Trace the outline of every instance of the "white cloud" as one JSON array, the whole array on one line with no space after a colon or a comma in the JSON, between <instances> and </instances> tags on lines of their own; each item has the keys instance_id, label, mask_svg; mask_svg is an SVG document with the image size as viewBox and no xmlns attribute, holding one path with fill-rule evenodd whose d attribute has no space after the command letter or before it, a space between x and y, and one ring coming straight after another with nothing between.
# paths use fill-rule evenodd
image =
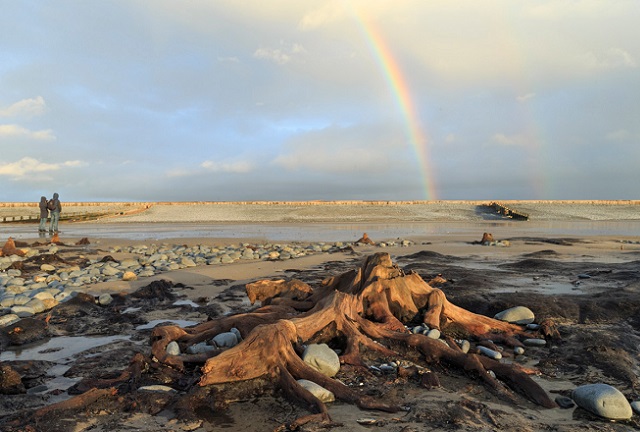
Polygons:
<instances>
[{"instance_id":1,"label":"white cloud","mask_svg":"<svg viewBox=\"0 0 640 432\"><path fill-rule=\"evenodd\" d=\"M251 172L254 166L250 163L245 161L227 162L205 161L200 166L210 172L234 173L238 173L238 174Z\"/></svg>"},{"instance_id":2,"label":"white cloud","mask_svg":"<svg viewBox=\"0 0 640 432\"><path fill-rule=\"evenodd\" d=\"M281 65L285 64L292 60L293 56L301 54L305 52L304 48L301 44L295 43L288 47L276 48L260 48L255 51L253 55L256 58L269 60Z\"/></svg>"},{"instance_id":3,"label":"white cloud","mask_svg":"<svg viewBox=\"0 0 640 432\"><path fill-rule=\"evenodd\" d=\"M605 139L608 141L625 141L632 137L631 133L627 130L623 129L618 129L620 130L613 131L607 134L606 133Z\"/></svg>"},{"instance_id":4,"label":"white cloud","mask_svg":"<svg viewBox=\"0 0 640 432\"><path fill-rule=\"evenodd\" d=\"M0 117L6 117L25 116L30 117L40 115L46 111L46 104L42 95L35 98L25 99L17 102L5 108L0 108Z\"/></svg>"},{"instance_id":5,"label":"white cloud","mask_svg":"<svg viewBox=\"0 0 640 432\"><path fill-rule=\"evenodd\" d=\"M38 131L32 131L19 125L13 124L7 124L5 125L0 125L0 139L4 137L10 137L14 138L21 137L29 138L39 140L55 140L56 138L51 129L42 130Z\"/></svg>"},{"instance_id":6,"label":"white cloud","mask_svg":"<svg viewBox=\"0 0 640 432\"><path fill-rule=\"evenodd\" d=\"M76 160L61 162L63 163L46 163L30 157L25 157L16 162L0 164L0 176L7 176L15 179L24 177L34 173L42 173L61 170L64 167L77 167L86 165L84 162Z\"/></svg>"},{"instance_id":7,"label":"white cloud","mask_svg":"<svg viewBox=\"0 0 640 432\"><path fill-rule=\"evenodd\" d=\"M528 100L533 99L536 95L536 94L532 92L523 95L517 96L517 100L520 102L524 102Z\"/></svg>"},{"instance_id":8,"label":"white cloud","mask_svg":"<svg viewBox=\"0 0 640 432\"><path fill-rule=\"evenodd\" d=\"M623 49L619 48L610 48L602 53L596 53L592 51L587 52L581 56L581 58L585 66L590 69L607 69L630 68L637 68L637 62L630 53Z\"/></svg>"},{"instance_id":9,"label":"white cloud","mask_svg":"<svg viewBox=\"0 0 640 432\"><path fill-rule=\"evenodd\" d=\"M507 135L502 133L498 133L492 136L492 141L498 144L506 146L521 146L526 145L529 140L527 136L522 134L517 134Z\"/></svg>"}]
</instances>

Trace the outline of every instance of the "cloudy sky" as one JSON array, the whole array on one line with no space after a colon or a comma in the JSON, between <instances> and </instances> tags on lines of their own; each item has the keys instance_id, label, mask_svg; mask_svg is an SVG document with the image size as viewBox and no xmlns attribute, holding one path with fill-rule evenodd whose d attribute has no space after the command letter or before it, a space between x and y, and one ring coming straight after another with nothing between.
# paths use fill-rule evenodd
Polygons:
<instances>
[{"instance_id":1,"label":"cloudy sky","mask_svg":"<svg viewBox=\"0 0 640 432\"><path fill-rule=\"evenodd\" d=\"M57 191L63 201L271 200L576 199L639 199L640 195L640 3L636 0L521 0L355 0L351 1L259 0L78 0L0 1L0 201L36 201Z\"/></svg>"}]
</instances>

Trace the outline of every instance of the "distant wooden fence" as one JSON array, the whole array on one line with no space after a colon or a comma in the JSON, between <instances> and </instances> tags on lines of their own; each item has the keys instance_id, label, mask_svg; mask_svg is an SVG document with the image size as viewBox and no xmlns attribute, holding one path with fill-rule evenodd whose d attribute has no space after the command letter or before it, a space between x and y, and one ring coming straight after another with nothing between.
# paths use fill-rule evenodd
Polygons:
<instances>
[{"instance_id":1,"label":"distant wooden fence","mask_svg":"<svg viewBox=\"0 0 640 432\"><path fill-rule=\"evenodd\" d=\"M512 209L500 203L496 202L492 202L489 207L492 207L499 213L506 217L518 220L529 220L529 214Z\"/></svg>"}]
</instances>

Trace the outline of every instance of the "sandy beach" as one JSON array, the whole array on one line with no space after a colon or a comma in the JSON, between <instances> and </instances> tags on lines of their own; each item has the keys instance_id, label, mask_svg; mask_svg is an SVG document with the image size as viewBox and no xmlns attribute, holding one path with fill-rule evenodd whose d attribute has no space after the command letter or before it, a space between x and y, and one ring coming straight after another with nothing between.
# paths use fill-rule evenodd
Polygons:
<instances>
[{"instance_id":1,"label":"sandy beach","mask_svg":"<svg viewBox=\"0 0 640 432\"><path fill-rule=\"evenodd\" d=\"M547 338L546 346L526 348L525 355L513 355L505 345L502 362L533 369L532 378L553 400L584 384L605 383L619 389L630 402L639 400L640 376L640 216L636 203L517 203L517 208L532 215L528 222L500 218L475 203L441 203L433 204L360 204L356 205L300 204L156 204L141 212L86 222L61 222L60 244L54 253L62 260L55 264L58 274L66 265L111 259L117 262L141 258L135 250L164 246L254 249L266 248L273 243L295 243L303 246L338 243L344 247L283 260L241 259L225 264L198 265L161 272L134 280L99 281L84 286L82 291L97 299L102 293L125 299L154 282L164 281L177 300L130 305L122 299L120 306L106 306L78 315L50 312L46 337L37 343L12 347L6 327L1 339L0 363L21 372L26 393L4 395L0 410L0 429L10 431L24 430L115 431L135 430L208 431L224 430L271 431L309 413L308 406L293 403L279 390L239 398L222 410L212 409L187 418L167 400L152 405L147 398L138 400L138 405L162 407L159 411L128 408L110 399L95 401L79 409L52 411L50 422L21 423L19 418L37 418L37 409L69 399L68 388L94 376L112 377L126 368L136 352L150 355L150 329L143 326L153 322L173 323L185 327L256 309L247 299L246 285L262 279L299 279L317 290L322 280L355 269L371 254L386 252L398 267L417 274L426 282L438 275L447 280L440 287L451 302L474 313L490 317L512 306L524 306L534 311L536 324L550 319L558 326L559 338ZM342 399L327 405L331 426L308 423L298 430L366 431L496 430L623 431L640 428L637 413L630 420L610 421L580 408L542 408L515 390L508 399L476 378L445 362L426 365L424 358L402 351L402 356L437 373L441 385L428 389L409 377L378 371L385 358L367 357L367 368L342 367L336 378L359 393L408 407L406 411L391 413L363 410ZM23 250L36 249L41 256L51 253L50 236L39 237L30 224L0 224L0 241L15 238ZM72 353L45 345L61 337L116 338ZM490 232L498 243L486 246L477 244L484 232ZM365 231L376 244L355 244ZM24 278L34 278L42 270L23 270ZM189 369L190 377L199 376L197 367ZM31 369L24 364L49 361ZM125 305L139 310L124 314ZM75 245L83 237L89 244ZM46 313L32 319L45 320Z\"/></svg>"}]
</instances>

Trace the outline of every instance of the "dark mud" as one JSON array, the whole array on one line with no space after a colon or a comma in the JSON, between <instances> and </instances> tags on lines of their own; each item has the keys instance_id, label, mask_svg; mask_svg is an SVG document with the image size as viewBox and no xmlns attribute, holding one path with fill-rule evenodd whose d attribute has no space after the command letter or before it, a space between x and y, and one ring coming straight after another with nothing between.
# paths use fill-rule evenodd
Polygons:
<instances>
[{"instance_id":1,"label":"dark mud","mask_svg":"<svg viewBox=\"0 0 640 432\"><path fill-rule=\"evenodd\" d=\"M426 282L439 275L447 281L439 285L452 302L471 311L490 316L511 306L524 305L535 311L537 323L548 318L556 323L561 338L549 339L546 348L528 348L524 356L516 358L505 352L505 360L539 369L538 381L554 396L568 396L573 386L600 381L615 386L630 400L640 400L640 265L636 254L629 254L629 261L618 263L585 262L547 248L514 257L508 262L475 257L459 258L427 250L393 258L406 272L417 272ZM149 329L139 328L150 321L182 320L197 323L233 312L245 312L255 308L247 302L244 285L221 279L211 284L229 287L214 298L201 298L194 304L175 305L190 287L165 281L155 282L130 295L114 295L114 303L99 307L92 296L79 296L53 309L50 313L21 321L0 331L2 379L0 383L0 431L26 430L20 420L34 414L35 410L88 390L92 379L112 380L128 367L136 354L150 357ZM371 427L347 422L333 426L335 431L378 430L402 432L440 430L485 431L538 430L575 431L623 431L640 429L638 415L625 422L609 422L578 408L544 411L516 393L515 403L497 398L476 379L443 364L429 366L439 376L439 386L428 390L415 375L405 377L343 366L337 378L371 397L396 400L411 410L392 415L361 411L356 416L371 418ZM247 395L239 385L237 403L211 410L206 399L191 398L197 416L181 416L179 393L137 393L136 397L101 398L81 409L49 414L47 420L28 425L30 431L61 431L190 430L194 431L241 430L248 432L273 429L307 413L306 409L291 403L278 391ZM355 268L355 261L331 261L312 269L289 268L284 274L316 286L324 279ZM144 382L127 383L128 386L175 383L171 370L158 368L145 375ZM45 342L65 337L77 339L87 348L68 354L65 346L46 348ZM338 401L329 407L334 418L350 419L357 408ZM190 380L179 381L178 391L185 392L192 388L199 375L198 366L190 366ZM327 429L310 424L299 429L307 431ZM543 239L517 239L547 244Z\"/></svg>"}]
</instances>

